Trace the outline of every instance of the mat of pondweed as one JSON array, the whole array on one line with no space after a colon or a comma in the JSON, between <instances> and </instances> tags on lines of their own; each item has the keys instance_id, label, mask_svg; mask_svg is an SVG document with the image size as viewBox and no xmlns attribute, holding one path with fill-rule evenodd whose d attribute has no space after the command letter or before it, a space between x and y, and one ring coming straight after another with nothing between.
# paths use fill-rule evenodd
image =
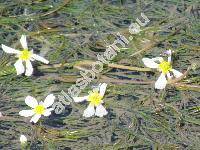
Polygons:
<instances>
[{"instance_id":1,"label":"mat of pondweed","mask_svg":"<svg viewBox=\"0 0 200 150\"><path fill-rule=\"evenodd\" d=\"M21 48L19 41L22 34L27 34L29 48L34 50L34 52L50 60L50 65L44 65L38 62L34 62L34 72L33 77L17 76L13 65L17 59L0 50L0 112L4 115L0 119L0 149L7 150L20 149L19 137L23 133L28 139L28 144L32 150L57 150L92 150L96 149L115 150L121 149L128 150L144 150L155 149L172 150L176 149L187 150L198 150L200 146L200 102L199 73L200 49L199 42L200 22L199 0L93 0L0 0L0 44L4 44L17 49ZM122 49L115 58L111 61L112 65L105 65L104 69L92 83L80 93L85 96L91 88L99 83L106 82L108 86L104 100L109 114L102 118L95 117L85 118L81 115L87 106L86 102L82 104L73 103L65 108L65 112L59 115L53 114L49 117L43 117L40 122L34 125L29 122L29 118L19 116L19 111L28 108L24 101L26 96L30 95L41 101L50 93L59 95L62 90L66 91L80 76L80 69L88 68L90 63L85 62L97 60L96 54L102 54L108 45L113 43L118 32L127 37L129 25L141 16L141 11L150 19L150 23L142 29L141 33L134 35L133 39L126 48ZM177 83L171 84L164 90L155 90L153 82L159 77L159 72L146 70L139 70L133 67L145 68L141 60L144 57L154 57L159 56L167 49L173 49L173 67L184 73L190 67L187 76Z\"/></svg>"}]
</instances>

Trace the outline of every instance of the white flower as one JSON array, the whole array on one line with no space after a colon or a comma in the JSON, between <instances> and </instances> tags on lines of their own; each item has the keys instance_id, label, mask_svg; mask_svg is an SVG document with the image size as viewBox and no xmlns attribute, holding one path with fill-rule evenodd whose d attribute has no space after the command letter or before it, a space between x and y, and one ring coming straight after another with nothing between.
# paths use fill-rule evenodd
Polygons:
<instances>
[{"instance_id":1,"label":"white flower","mask_svg":"<svg viewBox=\"0 0 200 150\"><path fill-rule=\"evenodd\" d=\"M99 84L98 88L93 89L93 91L89 92L89 95L88 96L80 97L75 97L73 98L75 102L81 102L85 101L85 100L90 102L88 107L84 110L83 116L86 117L90 117L94 115L99 116L97 117L102 117L108 113L102 104L103 104L103 100L102 100L106 90L107 84L105 83L101 84Z\"/></svg>"},{"instance_id":2,"label":"white flower","mask_svg":"<svg viewBox=\"0 0 200 150\"><path fill-rule=\"evenodd\" d=\"M19 112L20 117L21 116L28 117L33 116L31 120L29 121L32 122L36 123L39 119L42 116L40 115L48 116L50 115L52 110L54 109L52 108L47 108L49 107L54 103L55 97L53 94L49 94L51 95L48 95L44 101L45 102L40 102L39 105L36 99L30 96L27 96L25 100L25 102L28 106L32 108L31 110L23 110Z\"/></svg>"},{"instance_id":3,"label":"white flower","mask_svg":"<svg viewBox=\"0 0 200 150\"><path fill-rule=\"evenodd\" d=\"M0 111L0 117L3 117L2 113Z\"/></svg>"},{"instance_id":4,"label":"white flower","mask_svg":"<svg viewBox=\"0 0 200 150\"><path fill-rule=\"evenodd\" d=\"M18 59L16 63L14 65L16 69L17 73L17 75L21 75L22 73L23 75L24 71L26 76L31 76L33 72L33 68L31 62L32 61L37 60L42 62L46 64L47 64L50 62L44 58L33 53L33 51L29 51L28 48L27 44L26 37L25 35L22 35L20 40L21 46L22 44L23 49L22 51L16 50L7 46L6 46L2 44L2 48L4 52L11 54L16 54L16 55ZM24 68L23 62L25 62L25 66Z\"/></svg>"},{"instance_id":5,"label":"white flower","mask_svg":"<svg viewBox=\"0 0 200 150\"><path fill-rule=\"evenodd\" d=\"M172 68L171 61L171 50L169 50L168 53L169 57L168 55L168 61L165 61L162 57L158 57L150 59L148 58L143 58L142 60L145 65L146 66L150 68L157 68L161 73L160 77L158 79L155 83L155 88L158 89L164 89L166 87L167 81L167 80L172 78L174 76L176 78L178 78L183 75L182 73ZM173 73L172 75L169 73Z\"/></svg>"},{"instance_id":6,"label":"white flower","mask_svg":"<svg viewBox=\"0 0 200 150\"><path fill-rule=\"evenodd\" d=\"M21 144L23 144L27 143L27 139L26 136L22 135L21 134L20 139Z\"/></svg>"}]
</instances>

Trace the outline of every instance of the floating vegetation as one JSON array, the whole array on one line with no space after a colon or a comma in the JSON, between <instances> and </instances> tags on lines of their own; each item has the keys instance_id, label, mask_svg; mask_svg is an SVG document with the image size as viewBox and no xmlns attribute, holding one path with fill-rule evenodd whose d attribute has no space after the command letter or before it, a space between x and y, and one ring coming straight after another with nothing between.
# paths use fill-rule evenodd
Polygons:
<instances>
[{"instance_id":1,"label":"floating vegetation","mask_svg":"<svg viewBox=\"0 0 200 150\"><path fill-rule=\"evenodd\" d=\"M140 1L134 0L18 0L0 0L0 39L1 43L0 56L0 149L26 149L37 150L44 149L91 150L95 149L116 150L132 150L157 149L174 150L179 149L198 150L200 146L199 139L200 127L200 82L199 23L200 19L199 12L199 0L186 1L170 0L160 1L146 0ZM170 61L160 61L156 68L170 78L163 87L155 89L155 82L161 74L156 70L148 68L150 58L161 57L165 60L170 54ZM24 71L19 68L17 73L14 65L17 59L24 61L31 59L32 49L42 63L36 61L32 62L34 70ZM28 116L26 112L20 117L19 112L30 108L30 102L23 103L28 95L36 98L44 103L36 105ZM88 106L88 102L96 107L103 103L100 115L95 115L92 108L92 115L83 115L85 110ZM71 97L80 97L87 94L90 89L96 89L89 93L89 101L76 103L75 99L70 100ZM21 54L16 57L12 57L7 50L21 50ZM102 94L96 88L101 83L108 86L104 95L105 86ZM47 117L38 117L30 122L33 114L45 114ZM49 95L55 97L54 105L52 99L45 105L45 99ZM76 81L82 79L87 72L87 77L84 83ZM74 85L86 86L82 90L77 90ZM69 90L73 93L72 89L79 94L70 97ZM169 71L174 73L175 78L171 78ZM89 71L94 70L96 64L95 76ZM172 68L182 72L173 72ZM50 109L48 113L43 112L47 109ZM143 63L144 58L149 61ZM48 108L51 104L53 109ZM28 38L28 48L26 42ZM167 50L171 49L172 53Z\"/></svg>"}]
</instances>

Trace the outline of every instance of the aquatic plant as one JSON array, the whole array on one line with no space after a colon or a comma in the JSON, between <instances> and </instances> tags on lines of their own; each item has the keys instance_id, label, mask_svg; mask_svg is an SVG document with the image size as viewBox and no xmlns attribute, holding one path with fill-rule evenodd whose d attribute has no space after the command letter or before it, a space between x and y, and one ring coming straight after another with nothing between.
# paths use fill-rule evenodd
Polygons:
<instances>
[{"instance_id":1,"label":"aquatic plant","mask_svg":"<svg viewBox=\"0 0 200 150\"><path fill-rule=\"evenodd\" d=\"M71 0L5 0L0 2L0 42L18 50L19 45L18 38L24 33L29 39L29 51L32 47L35 53L48 59L51 63L47 65L36 61L32 64L35 72L31 77L23 76L16 76L16 70L12 65L16 58L6 54L0 46L0 111L2 115L0 119L0 149L21 149L19 138L23 133L27 138L28 149L35 150L44 149L91 150L95 149L112 150L152 149L177 150L183 149L198 150L200 146L199 139L199 124L200 107L199 94L200 90L199 43L199 0L187 0L183 1L175 0L156 1L152 0ZM43 100L44 95L54 94L56 98L60 95L62 90L66 90L76 83L77 79L81 77L80 71L92 69L91 64L97 61L97 55L105 52L108 45L117 39L118 31L129 40L128 46L122 48L115 58L107 64L103 64L103 69L85 89L81 91L81 95L87 95L91 87L100 83L105 83L109 85L106 91L103 105L109 113L103 117L92 117L88 118L81 116L89 103L88 101L77 103L70 101L70 105L63 100L64 111L59 115L52 111L50 117L43 117L35 124L29 122L29 118L19 116L19 111L27 108L23 100L28 94ZM161 73L155 69L147 68L142 61L142 58L154 58L160 56L167 49L173 49L173 68L180 71L184 74L179 78L173 78L167 81L167 86L162 90L155 90L155 82ZM137 19L140 15L142 11L152 21L145 28L141 26L141 31L130 38L128 27Z\"/></svg>"},{"instance_id":2,"label":"aquatic plant","mask_svg":"<svg viewBox=\"0 0 200 150\"><path fill-rule=\"evenodd\" d=\"M20 117L21 116L28 117L33 116L30 121L31 122L37 123L40 118L42 115L47 116L49 116L50 115L52 110L54 109L52 108L47 108L49 107L54 103L55 97L53 94L48 95L45 99L44 102L40 102L39 105L36 99L30 96L27 96L25 100L25 102L28 106L32 108L31 110L23 110L19 112Z\"/></svg>"},{"instance_id":3,"label":"aquatic plant","mask_svg":"<svg viewBox=\"0 0 200 150\"><path fill-rule=\"evenodd\" d=\"M102 104L103 104L103 98L106 91L107 84L105 83L100 84L102 83L100 83L97 88L94 88L93 91L90 91L88 96L80 97L73 97L74 101L78 103L80 102L87 101L89 102L89 105L86 110L84 110L83 116L86 117L90 117L94 115L101 117L102 117L108 113L105 108L104 108ZM95 109L96 106L96 111Z\"/></svg>"},{"instance_id":4,"label":"aquatic plant","mask_svg":"<svg viewBox=\"0 0 200 150\"><path fill-rule=\"evenodd\" d=\"M20 41L23 48L23 50L22 51L16 50L14 49L4 45L5 44L2 44L2 48L4 52L11 54L16 54L16 56L18 59L16 63L14 65L16 69L17 73L17 75L20 75L24 73L24 71L26 76L31 76L33 72L33 68L31 62L32 61L37 60L42 62L46 64L50 63L49 62L49 61L42 57L33 53L33 50L29 51L28 49L26 37L25 35L22 35ZM23 62L27 63L26 64L26 67L23 66Z\"/></svg>"},{"instance_id":5,"label":"aquatic plant","mask_svg":"<svg viewBox=\"0 0 200 150\"><path fill-rule=\"evenodd\" d=\"M171 60L171 56L172 54L171 50L167 50L169 51L167 52L169 56L168 57L168 61L166 61L161 57L156 57L151 59L147 58L143 58L142 61L144 62L145 66L149 67L150 68L154 68L158 69L161 73L160 77L158 79L155 83L155 88L158 89L164 89L166 87L167 81L166 76L168 79L168 80L172 79L173 75L174 76L177 78L181 77L183 74L180 72L172 68ZM171 71L173 74L172 76L170 73ZM159 63L156 63L157 62Z\"/></svg>"}]
</instances>

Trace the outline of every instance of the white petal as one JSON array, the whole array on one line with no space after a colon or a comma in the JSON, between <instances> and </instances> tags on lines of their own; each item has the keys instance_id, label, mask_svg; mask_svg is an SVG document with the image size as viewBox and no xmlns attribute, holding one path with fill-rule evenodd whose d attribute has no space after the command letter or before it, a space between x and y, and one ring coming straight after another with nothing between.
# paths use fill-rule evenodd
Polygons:
<instances>
[{"instance_id":1,"label":"white petal","mask_svg":"<svg viewBox=\"0 0 200 150\"><path fill-rule=\"evenodd\" d=\"M34 97L28 96L25 98L25 102L29 107L34 108L37 106L38 106L38 102L37 101Z\"/></svg>"},{"instance_id":2,"label":"white petal","mask_svg":"<svg viewBox=\"0 0 200 150\"><path fill-rule=\"evenodd\" d=\"M172 63L171 62L171 56L172 55L168 56L168 62Z\"/></svg>"},{"instance_id":3,"label":"white petal","mask_svg":"<svg viewBox=\"0 0 200 150\"><path fill-rule=\"evenodd\" d=\"M107 86L106 82L105 84L104 82L103 84L101 84L99 89L101 97L102 96L104 96Z\"/></svg>"},{"instance_id":4,"label":"white petal","mask_svg":"<svg viewBox=\"0 0 200 150\"><path fill-rule=\"evenodd\" d=\"M167 81L165 75L166 74L161 73L160 77L158 79L155 83L155 88L158 89L164 89L166 87Z\"/></svg>"},{"instance_id":5,"label":"white petal","mask_svg":"<svg viewBox=\"0 0 200 150\"><path fill-rule=\"evenodd\" d=\"M93 105L89 105L86 110L84 110L83 116L86 117L90 117L94 115L95 114L95 110Z\"/></svg>"},{"instance_id":6,"label":"white petal","mask_svg":"<svg viewBox=\"0 0 200 150\"><path fill-rule=\"evenodd\" d=\"M178 78L183 75L182 73L174 69L171 70L176 78Z\"/></svg>"},{"instance_id":7,"label":"white petal","mask_svg":"<svg viewBox=\"0 0 200 150\"><path fill-rule=\"evenodd\" d=\"M23 110L19 112L19 115L25 117L29 117L34 115L35 114L33 110Z\"/></svg>"},{"instance_id":8,"label":"white petal","mask_svg":"<svg viewBox=\"0 0 200 150\"><path fill-rule=\"evenodd\" d=\"M158 64L156 63L151 59L147 58L143 58L142 60L145 66L151 68L158 68Z\"/></svg>"},{"instance_id":9,"label":"white petal","mask_svg":"<svg viewBox=\"0 0 200 150\"><path fill-rule=\"evenodd\" d=\"M7 46L3 44L2 43L2 48L4 52L12 54L19 54L21 52L19 51L14 49Z\"/></svg>"},{"instance_id":10,"label":"white petal","mask_svg":"<svg viewBox=\"0 0 200 150\"><path fill-rule=\"evenodd\" d=\"M19 75L25 72L25 69L23 65L22 60L17 60L17 61L14 65L16 69L17 73L17 75Z\"/></svg>"},{"instance_id":11,"label":"white petal","mask_svg":"<svg viewBox=\"0 0 200 150\"><path fill-rule=\"evenodd\" d=\"M41 116L42 115L36 114L31 118L30 122L32 122L37 123L37 122Z\"/></svg>"},{"instance_id":12,"label":"white petal","mask_svg":"<svg viewBox=\"0 0 200 150\"><path fill-rule=\"evenodd\" d=\"M33 72L33 67L31 63L31 61L27 60L26 63L26 71L25 75L27 76L31 76Z\"/></svg>"},{"instance_id":13,"label":"white petal","mask_svg":"<svg viewBox=\"0 0 200 150\"><path fill-rule=\"evenodd\" d=\"M48 60L38 55L34 54L32 55L32 59L33 57L36 61L37 60L46 64L50 63L49 62Z\"/></svg>"},{"instance_id":14,"label":"white petal","mask_svg":"<svg viewBox=\"0 0 200 150\"><path fill-rule=\"evenodd\" d=\"M27 138L23 135L21 135L20 138L20 142L23 144L27 142Z\"/></svg>"},{"instance_id":15,"label":"white petal","mask_svg":"<svg viewBox=\"0 0 200 150\"><path fill-rule=\"evenodd\" d=\"M97 106L95 114L96 116L103 117L105 114L106 116L108 112L106 110L103 106L104 105L99 104L101 105Z\"/></svg>"},{"instance_id":16,"label":"white petal","mask_svg":"<svg viewBox=\"0 0 200 150\"><path fill-rule=\"evenodd\" d=\"M25 35L22 35L20 40L21 46L22 44L23 49L28 49L26 37Z\"/></svg>"},{"instance_id":17,"label":"white petal","mask_svg":"<svg viewBox=\"0 0 200 150\"><path fill-rule=\"evenodd\" d=\"M172 63L171 62L172 51L169 49L167 52L168 56L169 54L168 58L168 62Z\"/></svg>"},{"instance_id":18,"label":"white petal","mask_svg":"<svg viewBox=\"0 0 200 150\"><path fill-rule=\"evenodd\" d=\"M77 102L82 102L88 99L89 96L86 96L82 97L73 97L75 103L76 102L79 103Z\"/></svg>"},{"instance_id":19,"label":"white petal","mask_svg":"<svg viewBox=\"0 0 200 150\"><path fill-rule=\"evenodd\" d=\"M55 97L53 94L51 94L47 96L44 101L43 106L46 108L50 106L54 103Z\"/></svg>"},{"instance_id":20,"label":"white petal","mask_svg":"<svg viewBox=\"0 0 200 150\"><path fill-rule=\"evenodd\" d=\"M50 109L46 109L43 115L46 116L52 115L51 114L51 110L52 112L53 108L48 108Z\"/></svg>"},{"instance_id":21,"label":"white petal","mask_svg":"<svg viewBox=\"0 0 200 150\"><path fill-rule=\"evenodd\" d=\"M170 49L163 52L165 53L163 54L172 55L172 50Z\"/></svg>"}]
</instances>

